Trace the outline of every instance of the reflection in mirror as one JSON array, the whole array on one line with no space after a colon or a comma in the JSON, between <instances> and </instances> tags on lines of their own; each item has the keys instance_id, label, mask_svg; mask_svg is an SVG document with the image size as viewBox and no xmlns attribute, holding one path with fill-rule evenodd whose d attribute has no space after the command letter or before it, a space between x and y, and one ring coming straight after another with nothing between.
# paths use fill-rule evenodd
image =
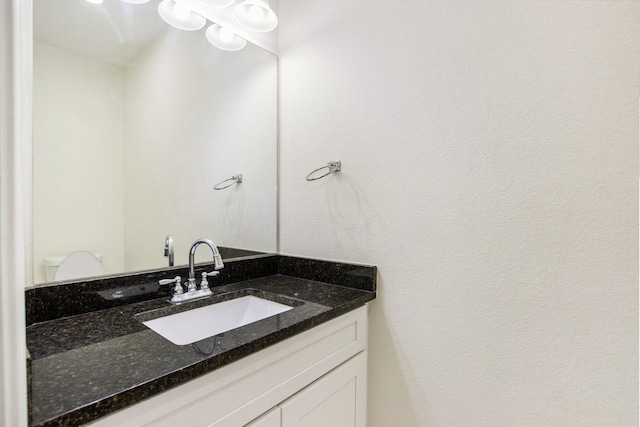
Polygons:
<instances>
[{"instance_id":1,"label":"reflection in mirror","mask_svg":"<svg viewBox=\"0 0 640 427\"><path fill-rule=\"evenodd\" d=\"M34 0L33 196L33 243L34 283L46 283L45 262L81 250L98 254L104 274L116 274L169 266L163 250L166 235L172 235L176 265L186 264L190 245L201 236L211 239L220 247L224 258L247 254L276 251L277 103L277 58L272 54L250 43L238 52L221 51L208 43L202 31L180 31L164 23L157 13L157 1L136 5L114 0L98 5L82 0ZM213 190L216 184L240 173L244 180L221 191ZM212 261L203 250L196 262Z\"/></svg>"}]
</instances>

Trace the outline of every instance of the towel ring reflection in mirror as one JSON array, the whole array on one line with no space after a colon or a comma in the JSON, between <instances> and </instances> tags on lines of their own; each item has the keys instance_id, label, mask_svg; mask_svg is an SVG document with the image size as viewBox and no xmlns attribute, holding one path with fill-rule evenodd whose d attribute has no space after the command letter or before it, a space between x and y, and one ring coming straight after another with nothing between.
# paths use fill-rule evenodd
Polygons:
<instances>
[{"instance_id":1,"label":"towel ring reflection in mirror","mask_svg":"<svg viewBox=\"0 0 640 427\"><path fill-rule=\"evenodd\" d=\"M243 178L242 174L237 174L228 179L224 180L220 182L214 186L214 190L222 190L227 188L235 184L237 184L242 183L243 179Z\"/></svg>"},{"instance_id":2,"label":"towel ring reflection in mirror","mask_svg":"<svg viewBox=\"0 0 640 427\"><path fill-rule=\"evenodd\" d=\"M307 175L306 178L307 181L314 181L325 177L333 173L341 171L341 161L329 161L326 166L323 166L314 170ZM325 169L328 171L321 175L313 176L316 172L318 172Z\"/></svg>"}]
</instances>

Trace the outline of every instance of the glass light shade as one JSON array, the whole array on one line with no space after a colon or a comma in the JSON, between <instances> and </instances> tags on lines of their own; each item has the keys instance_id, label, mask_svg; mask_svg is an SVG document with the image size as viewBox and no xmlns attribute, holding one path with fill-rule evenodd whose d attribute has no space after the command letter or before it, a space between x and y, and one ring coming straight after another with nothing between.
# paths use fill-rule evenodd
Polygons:
<instances>
[{"instance_id":1,"label":"glass light shade","mask_svg":"<svg viewBox=\"0 0 640 427\"><path fill-rule=\"evenodd\" d=\"M197 3L203 6L213 8L223 8L231 5L235 0L195 0L196 2Z\"/></svg>"},{"instance_id":2,"label":"glass light shade","mask_svg":"<svg viewBox=\"0 0 640 427\"><path fill-rule=\"evenodd\" d=\"M269 5L268 0L246 0L238 5L234 8L233 15L238 23L247 29L257 32L266 32L271 31L277 27L278 23L277 17Z\"/></svg>"},{"instance_id":3,"label":"glass light shade","mask_svg":"<svg viewBox=\"0 0 640 427\"><path fill-rule=\"evenodd\" d=\"M265 18L265 9L255 5L251 5L248 9L247 14L247 18L253 22L258 23L262 22Z\"/></svg>"},{"instance_id":4,"label":"glass light shade","mask_svg":"<svg viewBox=\"0 0 640 427\"><path fill-rule=\"evenodd\" d=\"M120 0L123 1L124 3L135 4L141 4L146 3L150 0Z\"/></svg>"},{"instance_id":5,"label":"glass light shade","mask_svg":"<svg viewBox=\"0 0 640 427\"><path fill-rule=\"evenodd\" d=\"M94 4L102 4L103 2L103 0L85 0L88 2Z\"/></svg>"},{"instance_id":6,"label":"glass light shade","mask_svg":"<svg viewBox=\"0 0 640 427\"><path fill-rule=\"evenodd\" d=\"M213 24L207 28L205 35L207 39L211 44L220 49L230 51L236 51L242 49L246 44L246 40L236 35L233 31L216 24Z\"/></svg>"},{"instance_id":7,"label":"glass light shade","mask_svg":"<svg viewBox=\"0 0 640 427\"><path fill-rule=\"evenodd\" d=\"M206 19L190 11L187 5L180 5L178 6L174 0L163 0L158 7L158 11L163 20L174 27L182 30L193 31L203 28L206 22Z\"/></svg>"},{"instance_id":8,"label":"glass light shade","mask_svg":"<svg viewBox=\"0 0 640 427\"><path fill-rule=\"evenodd\" d=\"M191 14L191 10L189 6L183 2L175 2L173 10L174 15L180 20L183 21L188 20Z\"/></svg>"}]
</instances>

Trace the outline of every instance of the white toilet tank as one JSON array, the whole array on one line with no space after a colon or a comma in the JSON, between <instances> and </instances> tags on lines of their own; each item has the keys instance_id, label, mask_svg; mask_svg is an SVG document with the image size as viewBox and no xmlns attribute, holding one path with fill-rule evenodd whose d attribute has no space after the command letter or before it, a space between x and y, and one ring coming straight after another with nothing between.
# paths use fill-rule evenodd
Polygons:
<instances>
[{"instance_id":1,"label":"white toilet tank","mask_svg":"<svg viewBox=\"0 0 640 427\"><path fill-rule=\"evenodd\" d=\"M101 263L102 259L102 254L85 251L77 251L65 256L61 256L47 257L42 260L45 267L46 279L47 282L69 280L103 275L104 273Z\"/></svg>"}]
</instances>

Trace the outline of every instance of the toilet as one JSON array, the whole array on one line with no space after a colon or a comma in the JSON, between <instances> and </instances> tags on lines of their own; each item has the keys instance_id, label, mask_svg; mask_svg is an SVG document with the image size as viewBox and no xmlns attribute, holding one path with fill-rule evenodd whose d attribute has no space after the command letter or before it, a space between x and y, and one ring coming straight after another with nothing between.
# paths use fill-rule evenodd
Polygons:
<instances>
[{"instance_id":1,"label":"toilet","mask_svg":"<svg viewBox=\"0 0 640 427\"><path fill-rule=\"evenodd\" d=\"M70 280L81 278L91 277L103 275L104 273L101 263L102 258L102 254L85 251L77 251L65 256L48 257L43 260L45 268L47 282Z\"/></svg>"}]
</instances>

